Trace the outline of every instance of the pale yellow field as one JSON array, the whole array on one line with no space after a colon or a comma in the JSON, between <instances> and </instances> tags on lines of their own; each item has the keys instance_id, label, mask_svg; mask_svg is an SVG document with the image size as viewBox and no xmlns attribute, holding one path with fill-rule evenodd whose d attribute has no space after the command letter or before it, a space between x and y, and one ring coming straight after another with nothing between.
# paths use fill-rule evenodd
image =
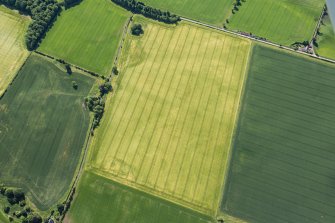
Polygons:
<instances>
[{"instance_id":1,"label":"pale yellow field","mask_svg":"<svg viewBox=\"0 0 335 223\"><path fill-rule=\"evenodd\" d=\"M29 54L25 47L24 37L29 21L27 17L19 15L19 14L9 10L2 6L0 6L0 96L2 95Z\"/></svg>"},{"instance_id":2,"label":"pale yellow field","mask_svg":"<svg viewBox=\"0 0 335 223\"><path fill-rule=\"evenodd\" d=\"M144 35L140 37L128 36L121 59L121 79L116 94L107 101L104 118L93 140L89 159L89 167L97 173L200 211L204 213L213 213L217 210L221 197L229 151L244 79L251 42L184 23L179 24L176 28L137 18L144 26Z\"/></svg>"}]
</instances>

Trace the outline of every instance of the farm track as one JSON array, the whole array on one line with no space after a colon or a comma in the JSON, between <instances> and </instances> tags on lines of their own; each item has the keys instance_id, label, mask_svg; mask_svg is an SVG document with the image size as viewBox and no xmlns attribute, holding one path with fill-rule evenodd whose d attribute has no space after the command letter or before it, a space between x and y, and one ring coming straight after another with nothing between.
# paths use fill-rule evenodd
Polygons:
<instances>
[{"instance_id":1,"label":"farm track","mask_svg":"<svg viewBox=\"0 0 335 223\"><path fill-rule=\"evenodd\" d=\"M300 51L292 49L293 48L288 47L268 41L261 40L257 38L250 36L244 35L237 32L232 31L222 28L208 24L202 22L187 18L183 17L180 18L184 21L185 21L202 26L212 29L227 33L244 38L252 40L256 42L262 43L267 45L286 50L287 51L293 52L310 57L311 58L328 62L333 63L335 64L335 60L327 58L320 56L315 55Z\"/></svg>"}]
</instances>

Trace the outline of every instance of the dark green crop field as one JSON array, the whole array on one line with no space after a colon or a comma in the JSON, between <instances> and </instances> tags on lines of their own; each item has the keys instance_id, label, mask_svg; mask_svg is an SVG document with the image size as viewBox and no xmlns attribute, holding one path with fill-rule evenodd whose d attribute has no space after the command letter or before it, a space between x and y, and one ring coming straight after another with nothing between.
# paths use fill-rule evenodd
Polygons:
<instances>
[{"instance_id":1,"label":"dark green crop field","mask_svg":"<svg viewBox=\"0 0 335 223\"><path fill-rule=\"evenodd\" d=\"M255 46L248 79L242 111L234 147L234 152L229 183L222 206L222 210L250 222L265 223L301 223L330 223L335 222L335 99L335 77L334 66L316 62L312 60L264 47Z\"/></svg>"},{"instance_id":2,"label":"dark green crop field","mask_svg":"<svg viewBox=\"0 0 335 223\"><path fill-rule=\"evenodd\" d=\"M22 187L38 208L44 210L57 203L69 188L71 182L79 160L89 127L89 114L83 107L84 97L87 96L95 80L90 77L76 73L69 76L52 63L33 54L28 60L7 92L0 101L0 180L11 186ZM76 91L72 86L72 81L76 81L79 87Z\"/></svg>"},{"instance_id":3,"label":"dark green crop field","mask_svg":"<svg viewBox=\"0 0 335 223\"><path fill-rule=\"evenodd\" d=\"M102 222L129 223L131 222L142 223L209 223L213 221L205 216L163 200L116 183L112 181L89 172L86 172L82 177L77 193L78 197L75 199L65 222L74 223L89 223Z\"/></svg>"}]
</instances>

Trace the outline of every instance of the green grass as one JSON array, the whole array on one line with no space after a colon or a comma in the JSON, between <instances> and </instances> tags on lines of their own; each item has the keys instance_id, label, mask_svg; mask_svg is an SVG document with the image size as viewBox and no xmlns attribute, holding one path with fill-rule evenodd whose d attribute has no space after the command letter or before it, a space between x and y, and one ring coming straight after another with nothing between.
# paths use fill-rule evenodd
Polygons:
<instances>
[{"instance_id":1,"label":"green grass","mask_svg":"<svg viewBox=\"0 0 335 223\"><path fill-rule=\"evenodd\" d=\"M119 67L121 72L121 80L115 95L107 102L105 115L99 128L93 140L90 164L94 170L113 179L207 213L213 213L218 207L227 161L228 154L246 68L250 46L249 41L185 23L181 23L177 26L168 26L142 19L134 19L143 24L144 29L144 35L140 37L127 36Z\"/></svg>"},{"instance_id":2,"label":"green grass","mask_svg":"<svg viewBox=\"0 0 335 223\"><path fill-rule=\"evenodd\" d=\"M86 172L82 177L77 192L77 196L74 201L69 213L64 222L73 223L84 223L107 222L127 223L131 222L142 223L199 223L209 223L214 221L209 218L200 214L147 194L135 190L102 177L89 172Z\"/></svg>"},{"instance_id":3,"label":"green grass","mask_svg":"<svg viewBox=\"0 0 335 223\"><path fill-rule=\"evenodd\" d=\"M2 211L1 209L0 214L0 222L3 223L8 223L9 221L7 216L5 216L5 215Z\"/></svg>"},{"instance_id":4,"label":"green grass","mask_svg":"<svg viewBox=\"0 0 335 223\"><path fill-rule=\"evenodd\" d=\"M22 65L29 54L25 47L24 39L24 35L26 31L29 21L28 17L23 16L8 9L1 5L0 6L0 28L1 32L0 39L0 98L4 92L15 76L17 72Z\"/></svg>"},{"instance_id":5,"label":"green grass","mask_svg":"<svg viewBox=\"0 0 335 223\"><path fill-rule=\"evenodd\" d=\"M85 0L78 5L62 12L60 16L41 44L39 50L43 52L65 60L79 66L103 75L108 75L111 71L125 23L130 14L126 11L116 6L109 0L103 0L99 1L93 0Z\"/></svg>"},{"instance_id":6,"label":"green grass","mask_svg":"<svg viewBox=\"0 0 335 223\"><path fill-rule=\"evenodd\" d=\"M227 190L222 209L233 215L255 223L295 223L299 222L310 223L328 223L335 222L335 183L334 179L335 165L335 108L334 104L335 84L335 66L310 60L311 59L264 47L256 46L251 61L251 65L244 98L244 102L234 145L234 152Z\"/></svg>"},{"instance_id":7,"label":"green grass","mask_svg":"<svg viewBox=\"0 0 335 223\"><path fill-rule=\"evenodd\" d=\"M201 0L144 0L142 1L148 5L164 10L167 10L178 15L197 20L215 25L222 26L225 20L229 14L231 9L233 8L233 4L234 0L209 0L205 1Z\"/></svg>"},{"instance_id":8,"label":"green grass","mask_svg":"<svg viewBox=\"0 0 335 223\"><path fill-rule=\"evenodd\" d=\"M240 7L239 11L233 14L227 27L233 30L238 30L246 32L250 32L255 35L267 38L269 40L284 45L290 45L296 42L302 42L306 40L311 40L319 17L320 17L325 1L323 0L250 0L252 1L247 0L246 2L242 2L242 6Z\"/></svg>"},{"instance_id":9,"label":"green grass","mask_svg":"<svg viewBox=\"0 0 335 223\"><path fill-rule=\"evenodd\" d=\"M318 46L319 47L315 48L317 53L321 56L333 59L335 59L335 32L331 23L329 16L325 16L324 20L323 18L323 23L320 28L320 31L321 35L319 35L317 40Z\"/></svg>"},{"instance_id":10,"label":"green grass","mask_svg":"<svg viewBox=\"0 0 335 223\"><path fill-rule=\"evenodd\" d=\"M50 62L33 54L28 60L21 70L11 86L0 102L0 179L9 186L22 187L28 194L33 203L41 210L45 210L54 205L63 197L68 190L79 160L89 127L89 113L83 107L84 98L90 90L95 79L82 74L74 73L70 76ZM79 86L78 90L73 90L72 81L76 81Z\"/></svg>"}]
</instances>

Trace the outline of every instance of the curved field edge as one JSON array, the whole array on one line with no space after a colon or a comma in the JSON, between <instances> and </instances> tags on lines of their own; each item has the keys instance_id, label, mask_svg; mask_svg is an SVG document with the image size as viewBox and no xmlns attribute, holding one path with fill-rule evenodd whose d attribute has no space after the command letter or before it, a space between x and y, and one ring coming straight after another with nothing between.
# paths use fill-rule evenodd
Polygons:
<instances>
[{"instance_id":1,"label":"curved field edge","mask_svg":"<svg viewBox=\"0 0 335 223\"><path fill-rule=\"evenodd\" d=\"M1 181L10 186L21 187L28 193L28 197L37 208L43 211L47 210L65 197L77 169L79 159L82 155L82 147L89 132L88 126L90 119L88 112L83 110L83 102L95 82L94 78L78 73L74 73L70 76L60 69L51 61L45 59L40 56L33 54L20 71L9 90L0 101L1 118L0 125L0 144L1 162L5 172L1 174ZM74 90L71 81L76 81L79 86L79 90ZM11 148L11 153L9 157L6 148ZM21 106L19 110L12 110L17 105ZM22 145L14 138L20 138L23 143ZM29 113L22 112L29 107ZM34 113L39 115L34 118ZM21 149L24 144L25 150Z\"/></svg>"},{"instance_id":2,"label":"curved field edge","mask_svg":"<svg viewBox=\"0 0 335 223\"><path fill-rule=\"evenodd\" d=\"M28 57L29 53L25 46L24 40L24 36L30 21L29 17L21 15L17 12L11 10L1 5L0 6L0 24L2 35L1 33L0 42L0 98L5 92L7 88L13 80L19 70L26 59Z\"/></svg>"},{"instance_id":3,"label":"curved field edge","mask_svg":"<svg viewBox=\"0 0 335 223\"><path fill-rule=\"evenodd\" d=\"M328 114L331 108L324 104L328 89L323 80L332 76L331 72L335 67L331 64L325 62L317 63L309 57L302 57L295 54L258 45L252 59L253 63L249 76L244 97L243 107L235 140L233 160L224 197L221 207L223 211L251 222L279 222L285 221L300 222L332 222L334 218L331 204L324 208L324 202L319 203L318 200L326 201L330 204L334 201L333 196L325 198L321 195L335 189L324 185L327 171L316 164L327 165L329 159L334 159L334 151L326 156L315 143L313 135L328 128L322 120L315 122L315 115L324 112L324 116L319 117L330 122ZM318 125L314 129L314 133L307 136L306 133L310 133L309 127L305 126L298 131L297 126L301 126L306 117L310 125ZM318 190L306 193L312 182L308 176L315 176L316 170L318 174L317 185L312 186ZM309 106L316 95L320 95L318 101L324 105L313 106L318 112L311 112ZM261 74L267 79L272 80L275 72L277 81L267 84L259 79ZM287 135L294 135L294 138L287 136L284 141L278 134L282 133L282 128L287 128ZM303 93L307 85L311 86L323 84L320 91L310 87L308 92ZM270 97L269 92L272 87L273 100L267 102L267 106L261 106L265 99ZM300 142L306 142L298 151L289 151ZM269 119L270 115L260 111L261 108L276 114ZM329 148L324 145L333 143L322 136L324 143L323 149ZM307 93L310 97L304 99L305 106L298 101ZM283 169L288 169L292 176L287 175L283 176ZM252 121L257 115L262 118L257 122ZM284 88L282 84L283 78L288 80ZM261 87L260 82L265 90L261 92L256 90ZM284 98L291 106L283 104ZM303 187L298 187L303 177ZM247 136L252 136L253 141L247 140ZM317 154L309 154L317 148ZM269 150L265 155L264 151L265 146ZM258 58L260 54L265 54L262 59ZM286 69L287 65L291 68L290 72ZM263 137L272 138L271 142ZM297 63L293 69L291 63ZM329 79L326 85L332 85ZM288 95L293 91L297 92L293 95ZM282 146L278 154L278 145ZM281 103L281 106L275 106L276 103ZM280 76L276 71L282 71ZM319 75L306 75L303 73L313 74ZM309 171L312 165L314 171ZM320 111L320 107L324 108L328 108ZM280 93L286 96L279 97ZM304 70L298 69L304 66ZM276 98L274 92L278 92ZM280 114L286 111L286 115ZM303 154L300 150L306 150ZM320 208L320 212L314 212ZM272 189L268 188L271 183ZM274 83L279 86L274 87ZM293 106L293 96L295 101ZM300 138L305 137L305 141ZM295 160L294 165L291 160ZM249 179L255 177L253 181ZM262 187L258 185L264 183ZM294 79L298 78L300 82Z\"/></svg>"},{"instance_id":4,"label":"curved field edge","mask_svg":"<svg viewBox=\"0 0 335 223\"><path fill-rule=\"evenodd\" d=\"M94 0L85 0L78 5L62 12L55 23L42 42L39 48L41 52L63 59L67 62L97 73L104 76L110 75L114 61L124 28L131 13L116 5L109 0L96 1Z\"/></svg>"},{"instance_id":5,"label":"curved field edge","mask_svg":"<svg viewBox=\"0 0 335 223\"><path fill-rule=\"evenodd\" d=\"M236 110L238 106L240 93L242 88L251 43L250 41L224 34L198 26L183 22L176 26L169 26L154 22L147 22L149 21L140 17L135 17L134 20L140 23L144 26L144 37L133 37L129 34L127 37L121 56L122 60L119 60L121 73L118 78L122 79L121 81L117 80L120 85L117 88L115 95L109 99L111 101L106 103L106 113L104 116L102 123L97 132L95 138L94 136L88 159L88 168L98 174L126 184L141 190L149 192L169 200L202 212L208 214L215 215L221 198L223 179L225 174L223 170L226 165L227 160L226 159L229 152L231 136L235 123ZM136 79L141 77L132 76L136 74L136 72L132 73L139 65L138 72L141 73L141 68L145 72L139 75L149 81L140 82L143 83L147 82L148 90L150 93L151 86L155 89L153 83L155 79L159 80L158 84L163 82L161 78L167 78L165 86L163 85L157 89L160 92L160 89L164 89L161 93L153 93L150 97L149 103L155 106L155 98L163 103L161 106L154 108L154 112L149 110L140 112L142 114L161 114L160 110L165 113L165 117L160 115L162 121L171 117L166 116L169 112L169 110L163 109L163 107L176 102L173 98L179 98L183 95L171 97L169 99L165 99L165 94L169 94L166 90L170 84L168 80L176 82L174 85L178 84L179 80L186 77L179 76L181 71L174 71L180 60L184 60L183 64L186 64L188 60L193 63L199 64L197 70L192 72L192 68L185 68L181 67L182 69L189 70L189 75L193 72L194 76L189 85L191 87L186 91L195 91L195 94L199 94L204 85L197 87L194 86L197 76L199 75L200 69L206 72L200 76L205 78L203 83L207 83L206 76L209 76L211 81L214 81L215 77L215 72L225 76L218 76L219 83L223 82L225 85L230 86L231 73L236 72L240 74L233 77L234 86L239 86L230 91L228 87L222 87L226 93L220 92L224 95L217 95L225 98L224 94L230 93L233 100L229 106L229 117L231 117L230 122L226 124L226 120L222 125L217 126L221 122L220 119L221 113L216 112L217 116L215 131L211 136L206 136L200 135L200 138L205 138L206 142L210 141L209 137L214 138L210 140L216 140L217 134L223 131L227 141L224 137L224 145L222 144L214 150L213 148L206 156L206 150L201 149L195 154L192 150L184 149L175 152L171 151L171 154L176 153L175 157L183 158L184 157L190 156L190 161L178 161L177 166L173 165L174 167L170 170L170 165L167 170L162 169L162 171L166 171L166 173L150 172L150 169L148 165L157 165L157 170L161 169L159 166L162 161L156 162L151 164L151 161L157 158L151 158L145 161L139 161L142 159L147 159L146 154L151 154L155 156L157 155L159 160L163 158L165 153L165 146L159 149L157 153L153 153L149 151L145 152L149 147L144 147L140 150L135 149L138 147L130 146L130 144L140 142L132 138L127 144L134 149L117 149L121 153L116 152L112 156L117 155L115 156L125 157L131 161L137 152L142 155L135 160L136 163L140 162L144 164L144 167L136 166L137 164L128 166L124 169L118 167L121 163L112 158L113 157L108 158L109 162L115 163L117 169L111 170L106 170L104 167L100 168L96 161L96 156L99 156L103 153L102 150L108 151L108 149L98 146L101 142L97 144L97 140L109 139L104 135L108 129L118 129L119 132L123 132L122 127L118 127L118 124L112 124L108 123L113 116L115 118L114 112L116 115L119 102L118 98L124 94L124 89L127 86L122 84L123 83L129 82L131 76L136 82ZM155 179L154 176L164 176L176 178L181 174L185 176L180 176L180 180L174 179L160 181L162 186L165 181L167 186L168 185L173 182L180 183L188 178L187 174L191 171L195 172L190 174L192 180L185 186L178 186L175 192L169 192L170 189L165 191L152 186L150 181ZM216 96L210 97L212 88L209 84L208 91L205 95L210 98L211 110L216 109L222 110L225 103L224 100L219 103L220 107L215 106L216 102L212 100L219 97ZM134 181L134 178L125 177L132 168L137 171L141 168L146 168L134 175L134 176L141 181L148 175L148 184L143 184L142 182ZM202 40L199 39L194 41L196 33L199 37L203 36L204 43L208 43L208 50L206 45L199 48L199 57L189 51L198 49L193 46L201 46L194 43ZM159 135L150 134L145 134L142 130L141 132L132 134L140 136L144 134L142 142L150 143L152 137L159 137ZM197 194L197 199L201 199L201 203L191 198L185 197L183 198L175 193L184 193L188 196L199 186ZM152 74L157 73L153 70L151 71L150 67L156 67L155 69L161 66L160 64L165 64L160 69L162 72L158 75L151 77L147 75L152 72ZM164 124L162 123L156 124L161 121L154 121L147 115L149 125L156 128L155 126ZM198 122L200 124L203 122L200 120L210 119L208 125L211 125L210 120L215 120L203 113L202 113ZM193 133L195 140L196 138L191 128L191 131L185 135L183 140L181 142L185 144ZM171 89L177 89L181 92L184 92L185 81L188 79L184 79L180 88L171 85ZM207 171L200 174L202 176L200 183L199 179L193 179L194 173L200 171ZM128 121L131 125L135 125L133 129L138 129L136 128L138 121L143 122L143 119L140 118L133 121ZM207 184L211 187L205 190L205 186L208 182L206 179L209 172L211 184ZM238 62L239 66L234 71L234 60L239 57ZM215 164L211 162L207 163L204 159L213 159L210 157L215 157ZM145 46L147 39L150 39L151 45L154 49ZM116 118L116 120L122 119L126 126L128 118ZM147 99L139 99L144 101L143 103L144 109L149 109L145 106ZM183 32L189 30L190 35L189 36L181 34ZM187 53L192 56L183 58L182 54L184 54ZM216 88L215 92L219 92L220 84L214 88ZM171 161L168 161L171 165L173 161L172 157L166 157ZM198 100L196 103L206 106L206 103L202 103ZM182 50L184 49L183 45L188 45L188 50ZM161 58L160 62L155 62L155 58ZM206 193L206 200L202 200L200 197L205 196ZM198 111L195 106L193 113L197 113ZM122 105L128 106L126 101L122 100L124 104ZM131 49L130 57L126 52ZM175 121L172 120L171 125L175 125ZM223 130L220 128L229 128L230 130ZM199 169L200 165L204 165L204 168ZM201 66L201 60L204 60L203 66ZM161 51L158 50L163 42ZM227 64L220 64L228 60ZM179 167L183 170L182 172L178 171ZM222 71L223 68L227 68L227 71ZM219 57L221 50L223 56ZM223 40L226 40L226 45L224 45ZM115 140L120 140L119 135ZM163 38L167 38L167 41L163 41ZM185 106L183 113L187 111ZM216 160L223 156L222 160ZM212 166L216 170L211 171ZM136 103L137 99L130 104ZM204 156L199 157L199 154L203 154ZM221 70L218 72L214 71L217 69ZM163 134L161 130L157 133ZM191 165L191 167L187 167L184 165ZM162 126L156 129L163 129ZM215 70L208 71L210 68ZM182 154L178 155L179 152L186 154ZM216 51L216 45L219 50ZM152 59L143 59L148 57ZM185 101L189 101L189 99L184 99ZM165 145L170 142L164 142ZM191 38L188 42L187 38ZM209 62L208 60L203 58L209 58ZM209 71L209 75L205 74ZM171 94L175 94L172 90ZM124 138L121 134L120 138ZM217 152L217 156L213 155ZM104 161L100 164L104 165ZM137 46L140 49L136 50ZM127 74L130 70L132 72ZM167 103L165 106L163 102ZM178 109L179 105L175 108ZM171 126L169 131L172 130ZM184 127L180 126L179 129ZM149 132L153 131L148 129ZM177 142L178 138L174 141ZM171 40L171 44L167 44L170 42ZM174 63L178 63L175 66ZM149 148L155 148L155 146ZM125 153L129 153L126 156ZM241 47L240 50L237 48ZM132 90L128 91L131 93ZM144 93L139 93L140 95ZM231 111L232 108L234 112ZM227 131L231 133L226 133Z\"/></svg>"},{"instance_id":6,"label":"curved field edge","mask_svg":"<svg viewBox=\"0 0 335 223\"><path fill-rule=\"evenodd\" d=\"M106 178L97 175L89 171L85 171L85 172L80 180L74 200L69 212L63 222L70 223L116 222L123 223L135 221L139 223L153 223L158 222L166 223L170 222L179 223L211 223L215 221L209 217L182 207L140 191L118 183Z\"/></svg>"}]
</instances>

